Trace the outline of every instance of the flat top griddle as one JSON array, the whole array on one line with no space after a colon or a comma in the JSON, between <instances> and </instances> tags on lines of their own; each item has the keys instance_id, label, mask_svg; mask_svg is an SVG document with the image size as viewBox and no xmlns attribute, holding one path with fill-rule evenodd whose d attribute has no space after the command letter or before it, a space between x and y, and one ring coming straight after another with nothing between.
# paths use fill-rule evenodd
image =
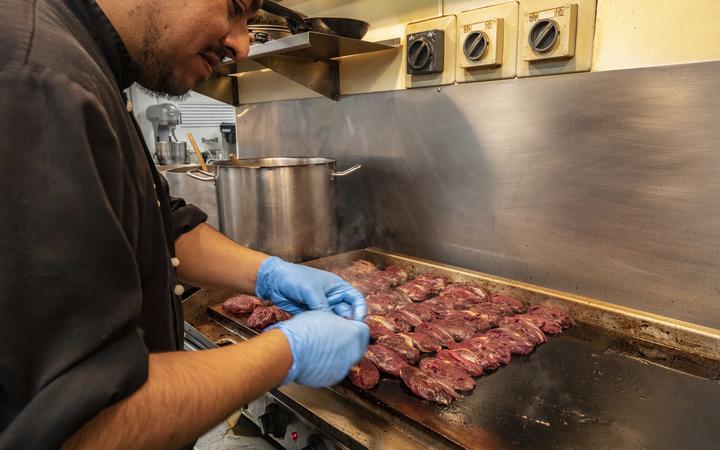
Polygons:
<instances>
[{"instance_id":1,"label":"flat top griddle","mask_svg":"<svg viewBox=\"0 0 720 450\"><path fill-rule=\"evenodd\" d=\"M474 390L446 407L427 402L409 393L400 380L385 376L377 388L364 392L345 382L331 389L346 398L362 401L369 408L382 408L433 433L446 444L463 448L590 448L717 449L720 435L720 366L717 361L693 357L645 342L637 343L588 324L581 324L556 337L552 337L528 356L514 356L510 364L478 379ZM245 332L258 333L246 326L245 317L227 314L216 303L208 308L208 316L230 328L237 327Z\"/></svg>"}]
</instances>

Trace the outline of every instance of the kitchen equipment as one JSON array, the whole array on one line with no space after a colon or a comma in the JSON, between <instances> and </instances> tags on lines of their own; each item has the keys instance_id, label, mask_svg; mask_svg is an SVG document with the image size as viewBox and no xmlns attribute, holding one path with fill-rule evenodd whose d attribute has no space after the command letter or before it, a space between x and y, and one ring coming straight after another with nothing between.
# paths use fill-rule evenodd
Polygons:
<instances>
[{"instance_id":1,"label":"kitchen equipment","mask_svg":"<svg viewBox=\"0 0 720 450\"><path fill-rule=\"evenodd\" d=\"M179 143L175 135L175 130L178 125L182 124L182 114L175 104L167 103L148 106L146 110L146 116L153 126L155 147L155 153L160 164L184 163L186 159L186 154L180 155L181 146L176 146L173 150L171 143Z\"/></svg>"},{"instance_id":2,"label":"kitchen equipment","mask_svg":"<svg viewBox=\"0 0 720 450\"><path fill-rule=\"evenodd\" d=\"M187 172L193 169L200 169L200 165L194 165L170 169L164 172L164 174L168 182L170 193L173 196L183 198L187 203L196 205L208 215L207 223L217 229L219 228L216 193L213 185L187 177ZM211 164L208 168L210 172L215 172L215 167Z\"/></svg>"},{"instance_id":3,"label":"kitchen equipment","mask_svg":"<svg viewBox=\"0 0 720 450\"><path fill-rule=\"evenodd\" d=\"M192 133L188 132L187 136L190 141L199 163L203 171L208 172L208 167L202 155L195 139Z\"/></svg>"},{"instance_id":4,"label":"kitchen equipment","mask_svg":"<svg viewBox=\"0 0 720 450\"><path fill-rule=\"evenodd\" d=\"M495 293L512 295L532 304L550 304L568 310L579 324L540 346L529 356L514 356L509 365L478 379L475 389L448 407L430 404L407 393L399 381L388 376L372 391L360 392L345 382L328 389L312 389L296 385L283 386L266 395L264 402L271 398L292 418L312 423L317 433L351 448L578 448L590 443L609 448L635 447L638 443L647 448L715 448L720 436L720 424L715 419L719 413L720 331L594 300L452 266L374 249L365 249L307 262L309 266L325 269L341 267L361 258L382 266L398 264L414 275L429 273L441 275L454 282L469 282L483 285ZM241 341L257 333L242 324L242 320L224 313L219 305L230 293L202 290L184 302L184 319L216 345ZM251 405L246 415L257 424L260 414L276 414L262 405ZM293 448L293 426L288 426L284 434L273 438L286 448ZM390 443L390 439L402 439L409 434L416 442Z\"/></svg>"},{"instance_id":5,"label":"kitchen equipment","mask_svg":"<svg viewBox=\"0 0 720 450\"><path fill-rule=\"evenodd\" d=\"M266 43L270 41L293 35L290 28L286 26L272 25L248 25L248 30L251 40L252 45Z\"/></svg>"},{"instance_id":6,"label":"kitchen equipment","mask_svg":"<svg viewBox=\"0 0 720 450\"><path fill-rule=\"evenodd\" d=\"M221 137L222 135L221 142L223 153L226 155L237 152L236 147L236 126L234 122L223 122L219 125ZM227 159L225 158L219 158L222 159Z\"/></svg>"},{"instance_id":7,"label":"kitchen equipment","mask_svg":"<svg viewBox=\"0 0 720 450\"><path fill-rule=\"evenodd\" d=\"M360 169L361 165L355 165L344 171L335 171L336 160L326 158L280 157L217 162L215 174L195 169L188 171L187 175L198 180L216 183L220 230L229 237L248 247L293 261L302 261L331 254L336 250L338 232L337 228L335 178L350 174Z\"/></svg>"},{"instance_id":8,"label":"kitchen equipment","mask_svg":"<svg viewBox=\"0 0 720 450\"><path fill-rule=\"evenodd\" d=\"M370 26L367 22L355 19L345 18L319 17L309 18L298 12L270 0L264 0L262 9L268 12L285 18L291 31L296 34L308 31L312 31L357 39L362 39L367 32Z\"/></svg>"},{"instance_id":9,"label":"kitchen equipment","mask_svg":"<svg viewBox=\"0 0 720 450\"><path fill-rule=\"evenodd\" d=\"M169 143L170 151L169 164L183 164L187 163L187 142L177 142L171 141Z\"/></svg>"}]
</instances>

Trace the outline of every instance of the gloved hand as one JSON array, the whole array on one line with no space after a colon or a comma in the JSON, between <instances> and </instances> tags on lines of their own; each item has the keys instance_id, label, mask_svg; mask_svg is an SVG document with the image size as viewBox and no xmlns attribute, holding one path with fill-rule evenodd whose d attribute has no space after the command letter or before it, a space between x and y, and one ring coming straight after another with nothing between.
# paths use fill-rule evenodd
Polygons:
<instances>
[{"instance_id":1,"label":"gloved hand","mask_svg":"<svg viewBox=\"0 0 720 450\"><path fill-rule=\"evenodd\" d=\"M332 311L339 316L361 321L365 319L366 311L365 297L337 275L324 271L284 261L277 257L271 257L264 260L261 264L257 274L256 289L256 295L261 298L269 300L282 309L294 315L304 311L311 310Z\"/></svg>"},{"instance_id":2,"label":"gloved hand","mask_svg":"<svg viewBox=\"0 0 720 450\"><path fill-rule=\"evenodd\" d=\"M316 311L308 311L300 314L289 320L280 322L266 329L280 329L288 339L293 359L292 366L283 384L293 382L317 388L337 384L346 376L352 366L362 358L368 346L369 340L369 327L361 322L341 318L330 312Z\"/></svg>"}]
</instances>

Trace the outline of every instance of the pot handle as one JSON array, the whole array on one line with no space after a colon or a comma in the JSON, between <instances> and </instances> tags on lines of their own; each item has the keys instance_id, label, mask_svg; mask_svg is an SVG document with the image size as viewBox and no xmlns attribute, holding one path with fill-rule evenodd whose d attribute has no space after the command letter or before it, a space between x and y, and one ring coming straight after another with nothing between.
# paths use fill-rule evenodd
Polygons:
<instances>
[{"instance_id":1,"label":"pot handle","mask_svg":"<svg viewBox=\"0 0 720 450\"><path fill-rule=\"evenodd\" d=\"M336 177L341 177L349 175L355 172L361 168L362 168L362 164L356 164L345 170L341 171L331 171L331 179L333 179Z\"/></svg>"},{"instance_id":2,"label":"pot handle","mask_svg":"<svg viewBox=\"0 0 720 450\"><path fill-rule=\"evenodd\" d=\"M205 182L214 182L216 179L216 174L209 172L207 172L197 168L193 168L186 172L186 175L194 179Z\"/></svg>"}]
</instances>

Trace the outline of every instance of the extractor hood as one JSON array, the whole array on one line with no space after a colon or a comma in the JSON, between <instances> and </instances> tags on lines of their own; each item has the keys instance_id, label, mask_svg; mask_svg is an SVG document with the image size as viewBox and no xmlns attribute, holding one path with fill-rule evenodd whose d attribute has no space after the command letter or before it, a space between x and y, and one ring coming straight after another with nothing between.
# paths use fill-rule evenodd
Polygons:
<instances>
[{"instance_id":1,"label":"extractor hood","mask_svg":"<svg viewBox=\"0 0 720 450\"><path fill-rule=\"evenodd\" d=\"M238 78L234 75L246 72L269 69L322 95L334 100L340 100L340 83L339 58L381 51L396 50L400 44L400 39L380 42L372 42L311 31L286 37L261 44L251 46L248 58L241 62L229 62L216 67L211 78L195 88L197 92L235 106L239 106Z\"/></svg>"}]
</instances>

